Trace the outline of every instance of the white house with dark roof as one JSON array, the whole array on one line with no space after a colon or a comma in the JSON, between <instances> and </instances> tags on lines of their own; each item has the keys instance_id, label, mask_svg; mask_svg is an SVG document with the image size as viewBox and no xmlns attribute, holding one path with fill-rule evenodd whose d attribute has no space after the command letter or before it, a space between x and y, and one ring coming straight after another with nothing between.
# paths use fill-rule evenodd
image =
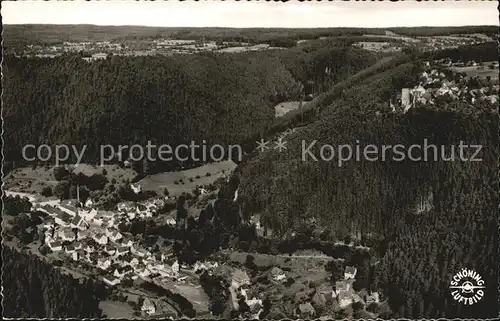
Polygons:
<instances>
[{"instance_id":1,"label":"white house with dark roof","mask_svg":"<svg viewBox=\"0 0 500 321\"><path fill-rule=\"evenodd\" d=\"M109 284L107 285L113 286L120 283L120 281L119 279L112 276L104 276L103 279L104 283Z\"/></svg>"},{"instance_id":2,"label":"white house with dark roof","mask_svg":"<svg viewBox=\"0 0 500 321\"><path fill-rule=\"evenodd\" d=\"M76 216L78 213L78 209L72 205L62 204L58 207L63 211L72 216Z\"/></svg>"},{"instance_id":3,"label":"white house with dark roof","mask_svg":"<svg viewBox=\"0 0 500 321\"><path fill-rule=\"evenodd\" d=\"M349 279L355 279L356 274L357 272L357 268L350 266L346 266L344 273L344 279L348 280Z\"/></svg>"},{"instance_id":4,"label":"white house with dark roof","mask_svg":"<svg viewBox=\"0 0 500 321\"><path fill-rule=\"evenodd\" d=\"M116 252L116 247L112 246L110 246L106 245L104 249L105 252L110 255L114 255Z\"/></svg>"},{"instance_id":5,"label":"white house with dark roof","mask_svg":"<svg viewBox=\"0 0 500 321\"><path fill-rule=\"evenodd\" d=\"M98 259L97 266L99 268L103 270L107 270L111 265L111 260L107 259Z\"/></svg>"},{"instance_id":6,"label":"white house with dark roof","mask_svg":"<svg viewBox=\"0 0 500 321\"><path fill-rule=\"evenodd\" d=\"M62 250L62 246L61 242L55 241L53 242L48 242L47 244L50 249L54 252L60 251Z\"/></svg>"},{"instance_id":7,"label":"white house with dark roof","mask_svg":"<svg viewBox=\"0 0 500 321\"><path fill-rule=\"evenodd\" d=\"M141 247L137 246L132 246L131 249L132 254L136 255L142 258L150 255L150 252Z\"/></svg>"},{"instance_id":8,"label":"white house with dark roof","mask_svg":"<svg viewBox=\"0 0 500 321\"><path fill-rule=\"evenodd\" d=\"M71 222L71 227L81 229L79 230L84 230L89 228L89 225L83 217L77 214L73 219Z\"/></svg>"},{"instance_id":9,"label":"white house with dark roof","mask_svg":"<svg viewBox=\"0 0 500 321\"><path fill-rule=\"evenodd\" d=\"M118 246L116 249L115 255L118 256L118 257L126 254L129 253L129 248L122 246Z\"/></svg>"},{"instance_id":10,"label":"white house with dark roof","mask_svg":"<svg viewBox=\"0 0 500 321\"><path fill-rule=\"evenodd\" d=\"M98 226L102 226L104 222L103 217L101 216L96 216L94 217L89 221L93 224Z\"/></svg>"},{"instance_id":11,"label":"white house with dark roof","mask_svg":"<svg viewBox=\"0 0 500 321\"><path fill-rule=\"evenodd\" d=\"M63 241L71 241L75 240L75 234L70 227L65 227L57 231L57 237Z\"/></svg>"},{"instance_id":12,"label":"white house with dark roof","mask_svg":"<svg viewBox=\"0 0 500 321\"><path fill-rule=\"evenodd\" d=\"M352 293L346 292L340 292L338 295L337 299L339 304L341 308L344 308L350 305L354 302L353 298Z\"/></svg>"},{"instance_id":13,"label":"white house with dark roof","mask_svg":"<svg viewBox=\"0 0 500 321\"><path fill-rule=\"evenodd\" d=\"M97 233L97 234L93 236L93 238L98 244L102 245L106 245L108 242L108 238L105 234L101 233Z\"/></svg>"},{"instance_id":14,"label":"white house with dark roof","mask_svg":"<svg viewBox=\"0 0 500 321\"><path fill-rule=\"evenodd\" d=\"M85 256L81 253L84 253L79 251L75 251L71 253L71 256L73 261L77 261L81 259L81 258Z\"/></svg>"},{"instance_id":15,"label":"white house with dark roof","mask_svg":"<svg viewBox=\"0 0 500 321\"><path fill-rule=\"evenodd\" d=\"M338 293L343 292L350 291L351 289L351 283L346 281L347 280L339 280L341 281L336 281L335 286L334 296L335 298Z\"/></svg>"},{"instance_id":16,"label":"white house with dark roof","mask_svg":"<svg viewBox=\"0 0 500 321\"><path fill-rule=\"evenodd\" d=\"M175 276L177 276L180 270L180 267L178 261L176 261L172 264L171 268L172 274Z\"/></svg>"},{"instance_id":17,"label":"white house with dark roof","mask_svg":"<svg viewBox=\"0 0 500 321\"><path fill-rule=\"evenodd\" d=\"M132 190L135 194L139 194L141 191L141 186L140 184L136 185L132 184L130 186Z\"/></svg>"},{"instance_id":18,"label":"white house with dark roof","mask_svg":"<svg viewBox=\"0 0 500 321\"><path fill-rule=\"evenodd\" d=\"M84 206L88 208L91 208L93 205L93 200L92 202L91 198L88 198L85 203Z\"/></svg>"},{"instance_id":19,"label":"white house with dark roof","mask_svg":"<svg viewBox=\"0 0 500 321\"><path fill-rule=\"evenodd\" d=\"M65 248L65 252L68 254L72 254L72 253L76 252L76 250L74 246L72 245L67 245Z\"/></svg>"},{"instance_id":20,"label":"white house with dark roof","mask_svg":"<svg viewBox=\"0 0 500 321\"><path fill-rule=\"evenodd\" d=\"M272 279L278 282L284 280L286 277L285 273L279 268L278 267L274 267L271 271Z\"/></svg>"},{"instance_id":21,"label":"white house with dark roof","mask_svg":"<svg viewBox=\"0 0 500 321\"><path fill-rule=\"evenodd\" d=\"M250 285L250 278L249 278L247 273L239 269L238 269L233 273L232 278L231 286L236 289L238 289L243 286L246 285Z\"/></svg>"},{"instance_id":22,"label":"white house with dark roof","mask_svg":"<svg viewBox=\"0 0 500 321\"><path fill-rule=\"evenodd\" d=\"M299 316L303 318L311 318L315 317L316 313L316 312L313 306L308 302L306 302L299 305L296 312L297 314L297 316Z\"/></svg>"},{"instance_id":23,"label":"white house with dark roof","mask_svg":"<svg viewBox=\"0 0 500 321\"><path fill-rule=\"evenodd\" d=\"M126 247L131 248L133 247L134 243L132 240L128 239L129 240L123 239L122 240L122 246Z\"/></svg>"},{"instance_id":24,"label":"white house with dark roof","mask_svg":"<svg viewBox=\"0 0 500 321\"><path fill-rule=\"evenodd\" d=\"M154 304L149 298L145 298L145 299L141 308L141 311L148 315L154 314L156 312L156 308Z\"/></svg>"},{"instance_id":25,"label":"white house with dark roof","mask_svg":"<svg viewBox=\"0 0 500 321\"><path fill-rule=\"evenodd\" d=\"M379 293L377 292L372 292L371 294L367 296L366 300L366 304L368 305L372 303L378 303L380 302Z\"/></svg>"},{"instance_id":26,"label":"white house with dark roof","mask_svg":"<svg viewBox=\"0 0 500 321\"><path fill-rule=\"evenodd\" d=\"M61 226L69 226L71 222L71 216L65 212L59 211L55 217L55 223Z\"/></svg>"},{"instance_id":27,"label":"white house with dark roof","mask_svg":"<svg viewBox=\"0 0 500 321\"><path fill-rule=\"evenodd\" d=\"M119 269L115 269L113 273L113 276L119 279L120 279L126 274L119 271L117 270Z\"/></svg>"},{"instance_id":28,"label":"white house with dark roof","mask_svg":"<svg viewBox=\"0 0 500 321\"><path fill-rule=\"evenodd\" d=\"M139 260L135 257L133 257L127 260L124 260L124 263L127 265L131 265L129 266L134 267L138 265L139 264Z\"/></svg>"},{"instance_id":29,"label":"white house with dark roof","mask_svg":"<svg viewBox=\"0 0 500 321\"><path fill-rule=\"evenodd\" d=\"M134 203L132 202L121 202L123 203L119 203L117 206L118 211L123 211L127 212L131 211L135 211L136 208Z\"/></svg>"},{"instance_id":30,"label":"white house with dark roof","mask_svg":"<svg viewBox=\"0 0 500 321\"><path fill-rule=\"evenodd\" d=\"M129 266L124 266L124 267L117 269L114 270L113 276L114 276L120 279L124 277L124 276L133 272L133 268Z\"/></svg>"},{"instance_id":31,"label":"white house with dark roof","mask_svg":"<svg viewBox=\"0 0 500 321\"><path fill-rule=\"evenodd\" d=\"M89 221L95 217L98 213L96 209L87 210L83 209L84 210L80 210L78 214L79 215L85 219L85 220Z\"/></svg>"},{"instance_id":32,"label":"white house with dark roof","mask_svg":"<svg viewBox=\"0 0 500 321\"><path fill-rule=\"evenodd\" d=\"M139 275L141 278L145 278L151 275L151 271L149 269L145 268L139 271Z\"/></svg>"},{"instance_id":33,"label":"white house with dark roof","mask_svg":"<svg viewBox=\"0 0 500 321\"><path fill-rule=\"evenodd\" d=\"M112 231L106 230L106 233L109 238L110 241L115 242L116 242L122 239L123 237L123 236L119 231L115 230L110 230Z\"/></svg>"}]
</instances>

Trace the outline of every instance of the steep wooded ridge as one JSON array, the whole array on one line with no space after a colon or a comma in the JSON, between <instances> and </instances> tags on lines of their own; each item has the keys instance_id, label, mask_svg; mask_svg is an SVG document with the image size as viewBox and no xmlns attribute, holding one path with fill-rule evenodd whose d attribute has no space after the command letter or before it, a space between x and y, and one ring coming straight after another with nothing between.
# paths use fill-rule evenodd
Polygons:
<instances>
[{"instance_id":1,"label":"steep wooded ridge","mask_svg":"<svg viewBox=\"0 0 500 321\"><path fill-rule=\"evenodd\" d=\"M498 200L497 196L498 120L485 112L474 118L464 113L421 109L403 115L391 114L374 115L373 110L382 110L394 89L411 81L418 69L412 62L401 64L384 72L367 78L339 94L330 93L332 103L325 107L315 121L296 133L287 136L287 150L280 153L275 151L261 154L240 167L239 201L246 217L260 212L262 222L280 236L307 226L314 219L318 227L330 229L338 240L348 236L361 237L361 244L376 241L381 262L376 266L371 287L383 289L389 296L393 317L494 317L498 312L494 307L497 297L497 212ZM432 156L425 162L382 160L373 161L350 159L339 168L336 155L332 161L301 160L302 140L308 145L316 139L317 145L330 144L336 149L338 145L350 144L354 150L358 140L362 150L369 143L377 146L401 144L408 147L414 144L422 145L425 138L431 144L448 146L445 155L450 155L450 145L469 144L483 145L480 162L448 161L434 161ZM447 281L464 266L480 272L487 283L488 298L474 307L464 307L450 297ZM426 212L419 212L416 207L423 199L428 199L433 208ZM313 153L319 158L318 148L312 148Z\"/></svg>"},{"instance_id":2,"label":"steep wooded ridge","mask_svg":"<svg viewBox=\"0 0 500 321\"><path fill-rule=\"evenodd\" d=\"M4 294L2 304L4 316L10 318L100 318L102 313L98 305L100 300L106 291L103 283L89 279L80 281L69 275L63 274L50 264L35 256L20 252L7 246L2 245L2 289Z\"/></svg>"},{"instance_id":3,"label":"steep wooded ridge","mask_svg":"<svg viewBox=\"0 0 500 321\"><path fill-rule=\"evenodd\" d=\"M65 56L53 59L33 59L6 57L5 62L4 118L5 122L6 159L20 160L20 146L27 144L64 144L87 145L87 161L98 161L99 144L146 144L148 140L156 140L157 144L169 144L173 146L191 141L227 144L235 144L266 131L274 122L274 105L281 101L297 99L302 95L303 82L314 77L328 62L336 73L334 79L341 79L374 63L377 58L372 54L358 49L330 47L318 49L303 49L269 55L248 53L230 55L214 54L144 57L113 57L89 65L77 56Z\"/></svg>"}]
</instances>

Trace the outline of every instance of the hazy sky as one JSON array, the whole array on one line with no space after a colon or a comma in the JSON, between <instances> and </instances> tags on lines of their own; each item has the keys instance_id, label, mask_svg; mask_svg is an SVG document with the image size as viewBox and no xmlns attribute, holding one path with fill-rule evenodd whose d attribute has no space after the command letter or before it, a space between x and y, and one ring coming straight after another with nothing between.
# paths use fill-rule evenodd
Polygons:
<instances>
[{"instance_id":1,"label":"hazy sky","mask_svg":"<svg viewBox=\"0 0 500 321\"><path fill-rule=\"evenodd\" d=\"M47 1L26 0L28 1L2 2L3 24L24 24L29 23L52 24L138 25L153 26L182 26L205 27L211 26L230 27L384 27L397 26L450 26L473 25L498 25L497 1L471 1L417 2L413 1L397 2L339 2L312 2L302 3L295 1L284 3L263 2L207 1L194 2L164 1L147 2L125 1Z\"/></svg>"}]
</instances>

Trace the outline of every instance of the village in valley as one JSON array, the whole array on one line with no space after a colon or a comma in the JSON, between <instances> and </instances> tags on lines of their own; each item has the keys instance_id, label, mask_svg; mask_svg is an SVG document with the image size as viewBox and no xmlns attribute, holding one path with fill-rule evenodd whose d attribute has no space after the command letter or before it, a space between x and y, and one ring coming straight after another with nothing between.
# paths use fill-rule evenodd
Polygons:
<instances>
[{"instance_id":1,"label":"village in valley","mask_svg":"<svg viewBox=\"0 0 500 321\"><path fill-rule=\"evenodd\" d=\"M77 278L96 277L107 286L111 294L108 299L102 303L103 309L108 316L176 317L189 315L204 318L214 317L212 310L224 310L232 316L258 319L263 312L309 318L359 313L372 317L384 309L384 303L377 292L366 289L353 289L358 269L354 266L344 266L343 258L335 258L313 251L303 251L278 256L221 249L210 258L190 264L180 262L176 256L174 240L158 236L153 237L140 234L133 235L125 226L155 220L163 222L173 230L186 228L187 220L176 217L174 211L164 212L165 204L175 204L176 196L155 196L142 201L124 201L117 203L113 210L103 210L97 206L97 202L90 197L81 197L78 185L75 198L64 200L11 190L6 191L8 197L14 200L23 200L31 203L31 213L39 219L31 219L38 223L32 242L26 241L20 242L23 248L48 260L61 269ZM254 225L258 236L272 237L272 231L263 229L259 220L259 215L251 216L249 223ZM208 186L198 186L198 199L213 199L214 191ZM179 295L191 303L192 308L185 310L174 296ZM130 184L130 190L137 194L142 194L141 183ZM338 276L333 280L330 272L333 265L337 265ZM9 235L7 243L15 242L15 238ZM216 290L210 290L209 282L213 282ZM7 224L16 224L7 217ZM236 189L233 201L239 196ZM346 242L346 246L357 246ZM119 310L118 314L108 312ZM221 180L228 182L229 178Z\"/></svg>"}]
</instances>

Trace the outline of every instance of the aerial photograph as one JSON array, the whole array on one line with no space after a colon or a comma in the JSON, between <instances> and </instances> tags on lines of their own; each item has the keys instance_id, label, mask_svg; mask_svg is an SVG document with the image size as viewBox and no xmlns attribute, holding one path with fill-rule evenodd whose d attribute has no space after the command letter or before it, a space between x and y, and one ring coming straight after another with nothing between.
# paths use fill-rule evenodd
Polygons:
<instances>
[{"instance_id":1,"label":"aerial photograph","mask_svg":"<svg viewBox=\"0 0 500 321\"><path fill-rule=\"evenodd\" d=\"M499 317L499 101L499 16L496 1L383 2L315 1L2 1L2 255L1 282L3 319L254 319L266 320L297 319L494 319Z\"/></svg>"}]
</instances>

